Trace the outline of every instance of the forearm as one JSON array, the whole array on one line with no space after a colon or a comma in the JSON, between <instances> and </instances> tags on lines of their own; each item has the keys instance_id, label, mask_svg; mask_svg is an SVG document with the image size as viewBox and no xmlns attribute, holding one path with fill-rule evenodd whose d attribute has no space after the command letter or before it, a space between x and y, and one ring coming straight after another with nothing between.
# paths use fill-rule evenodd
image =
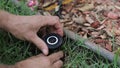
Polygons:
<instances>
[{"instance_id":1,"label":"forearm","mask_svg":"<svg viewBox=\"0 0 120 68\"><path fill-rule=\"evenodd\" d=\"M10 65L5 65L1 64L0 67L1 68L16 68L14 66Z\"/></svg>"}]
</instances>

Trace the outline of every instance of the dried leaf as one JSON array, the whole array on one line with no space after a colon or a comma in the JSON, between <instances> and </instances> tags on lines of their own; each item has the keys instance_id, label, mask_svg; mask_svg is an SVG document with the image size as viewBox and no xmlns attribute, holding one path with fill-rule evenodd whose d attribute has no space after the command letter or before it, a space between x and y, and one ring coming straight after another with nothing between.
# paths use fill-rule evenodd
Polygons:
<instances>
[{"instance_id":1,"label":"dried leaf","mask_svg":"<svg viewBox=\"0 0 120 68\"><path fill-rule=\"evenodd\" d=\"M112 44L111 46L108 42L108 44L106 44L106 49L112 52Z\"/></svg>"},{"instance_id":2,"label":"dried leaf","mask_svg":"<svg viewBox=\"0 0 120 68\"><path fill-rule=\"evenodd\" d=\"M85 23L84 26L90 27L91 25L89 23Z\"/></svg>"},{"instance_id":3,"label":"dried leaf","mask_svg":"<svg viewBox=\"0 0 120 68\"><path fill-rule=\"evenodd\" d=\"M65 24L66 23L71 21L72 20L64 19L60 19L60 22Z\"/></svg>"},{"instance_id":4,"label":"dried leaf","mask_svg":"<svg viewBox=\"0 0 120 68\"><path fill-rule=\"evenodd\" d=\"M83 25L86 21L84 17L82 16L77 17L79 18L73 18L73 21L79 24L82 24Z\"/></svg>"},{"instance_id":5,"label":"dried leaf","mask_svg":"<svg viewBox=\"0 0 120 68\"><path fill-rule=\"evenodd\" d=\"M106 39L107 38L105 34L99 36L103 39Z\"/></svg>"},{"instance_id":6,"label":"dried leaf","mask_svg":"<svg viewBox=\"0 0 120 68\"><path fill-rule=\"evenodd\" d=\"M96 21L90 25L92 26L90 27L97 28L100 26L100 22Z\"/></svg>"},{"instance_id":7,"label":"dried leaf","mask_svg":"<svg viewBox=\"0 0 120 68\"><path fill-rule=\"evenodd\" d=\"M48 12L43 12L43 15L47 16L51 16L52 15Z\"/></svg>"},{"instance_id":8,"label":"dried leaf","mask_svg":"<svg viewBox=\"0 0 120 68\"><path fill-rule=\"evenodd\" d=\"M67 12L69 13L73 8L73 4L68 4L63 6L65 7L63 9Z\"/></svg>"},{"instance_id":9,"label":"dried leaf","mask_svg":"<svg viewBox=\"0 0 120 68\"><path fill-rule=\"evenodd\" d=\"M97 44L101 43L105 43L106 41L107 40L100 39L96 39L93 41Z\"/></svg>"},{"instance_id":10,"label":"dried leaf","mask_svg":"<svg viewBox=\"0 0 120 68\"><path fill-rule=\"evenodd\" d=\"M120 11L120 7L116 5L115 4L115 8L119 9Z\"/></svg>"},{"instance_id":11,"label":"dried leaf","mask_svg":"<svg viewBox=\"0 0 120 68\"><path fill-rule=\"evenodd\" d=\"M120 35L120 30L118 29L114 29L113 31L115 34L116 35Z\"/></svg>"},{"instance_id":12,"label":"dried leaf","mask_svg":"<svg viewBox=\"0 0 120 68\"><path fill-rule=\"evenodd\" d=\"M98 29L97 27L97 30L100 30L105 28L105 25L101 25Z\"/></svg>"},{"instance_id":13,"label":"dried leaf","mask_svg":"<svg viewBox=\"0 0 120 68\"><path fill-rule=\"evenodd\" d=\"M75 1L79 4L80 3L85 3L87 1L85 0L77 0Z\"/></svg>"},{"instance_id":14,"label":"dried leaf","mask_svg":"<svg viewBox=\"0 0 120 68\"><path fill-rule=\"evenodd\" d=\"M104 29L108 36L113 37L113 35L111 31L111 29Z\"/></svg>"},{"instance_id":15,"label":"dried leaf","mask_svg":"<svg viewBox=\"0 0 120 68\"><path fill-rule=\"evenodd\" d=\"M69 26L73 24L73 21L69 22L66 22L68 23L64 24L65 27Z\"/></svg>"},{"instance_id":16,"label":"dried leaf","mask_svg":"<svg viewBox=\"0 0 120 68\"><path fill-rule=\"evenodd\" d=\"M55 3L49 6L44 8L44 10L49 11L53 10L54 9L58 6L57 3Z\"/></svg>"},{"instance_id":17,"label":"dried leaf","mask_svg":"<svg viewBox=\"0 0 120 68\"><path fill-rule=\"evenodd\" d=\"M87 38L87 34L86 32L83 36L83 38L87 39L88 37Z\"/></svg>"},{"instance_id":18,"label":"dried leaf","mask_svg":"<svg viewBox=\"0 0 120 68\"><path fill-rule=\"evenodd\" d=\"M107 17L111 18L112 19L118 19L119 16L117 16L119 15L113 12L109 12L107 15Z\"/></svg>"},{"instance_id":19,"label":"dried leaf","mask_svg":"<svg viewBox=\"0 0 120 68\"><path fill-rule=\"evenodd\" d=\"M101 34L98 32L93 32L91 33L92 37L97 37Z\"/></svg>"},{"instance_id":20,"label":"dried leaf","mask_svg":"<svg viewBox=\"0 0 120 68\"><path fill-rule=\"evenodd\" d=\"M94 21L88 14L85 18L88 23L92 24Z\"/></svg>"},{"instance_id":21,"label":"dried leaf","mask_svg":"<svg viewBox=\"0 0 120 68\"><path fill-rule=\"evenodd\" d=\"M63 4L62 2L63 6L64 4L68 4L72 2L74 0L63 0Z\"/></svg>"},{"instance_id":22,"label":"dried leaf","mask_svg":"<svg viewBox=\"0 0 120 68\"><path fill-rule=\"evenodd\" d=\"M94 8L94 4L88 4L83 7L79 8L77 8L77 9L84 12L85 11L92 10Z\"/></svg>"},{"instance_id":23,"label":"dried leaf","mask_svg":"<svg viewBox=\"0 0 120 68\"><path fill-rule=\"evenodd\" d=\"M116 41L115 39L116 43L116 44L120 46L120 37L116 37Z\"/></svg>"}]
</instances>

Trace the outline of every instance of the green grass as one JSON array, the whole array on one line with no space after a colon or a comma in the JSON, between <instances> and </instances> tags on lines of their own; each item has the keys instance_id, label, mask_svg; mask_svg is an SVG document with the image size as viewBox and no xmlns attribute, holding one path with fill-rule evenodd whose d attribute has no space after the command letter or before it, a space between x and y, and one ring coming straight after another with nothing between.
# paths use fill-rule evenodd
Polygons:
<instances>
[{"instance_id":1,"label":"green grass","mask_svg":"<svg viewBox=\"0 0 120 68\"><path fill-rule=\"evenodd\" d=\"M79 45L78 43L67 38L64 38L65 42L62 47L61 50L63 50L65 54L64 67L65 68L119 68L116 64L115 62L111 63L110 62L99 55L98 55L87 49L80 46L81 45L85 46L81 43L83 42L79 42ZM10 34L4 31L0 30L0 63L9 64L13 64L20 61L32 56L36 55L40 53L40 50L39 50L32 44L26 41L22 41L15 38ZM30 9L29 9L23 5L20 7L16 7L13 3L12 5L11 0L1 0L0 3L0 9L5 10L11 13L19 15L32 15L36 13L30 11Z\"/></svg>"}]
</instances>

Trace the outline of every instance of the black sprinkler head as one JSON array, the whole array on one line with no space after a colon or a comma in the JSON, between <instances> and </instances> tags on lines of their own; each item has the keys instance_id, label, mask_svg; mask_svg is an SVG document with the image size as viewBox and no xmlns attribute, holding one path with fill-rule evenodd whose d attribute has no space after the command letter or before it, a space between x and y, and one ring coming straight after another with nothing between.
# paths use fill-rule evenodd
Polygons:
<instances>
[{"instance_id":1,"label":"black sprinkler head","mask_svg":"<svg viewBox=\"0 0 120 68\"><path fill-rule=\"evenodd\" d=\"M58 34L54 33L49 33L51 34L46 35L43 39L47 45L49 49L56 49L60 47L62 45L63 41L62 37Z\"/></svg>"}]
</instances>

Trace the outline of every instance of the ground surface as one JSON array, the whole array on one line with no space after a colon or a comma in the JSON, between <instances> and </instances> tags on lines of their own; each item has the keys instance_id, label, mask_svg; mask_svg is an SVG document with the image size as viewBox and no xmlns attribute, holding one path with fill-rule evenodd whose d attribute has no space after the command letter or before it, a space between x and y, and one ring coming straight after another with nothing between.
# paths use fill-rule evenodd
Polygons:
<instances>
[{"instance_id":1,"label":"ground surface","mask_svg":"<svg viewBox=\"0 0 120 68\"><path fill-rule=\"evenodd\" d=\"M76 42L72 41L69 39L65 38L65 42L62 47L61 50L63 50L66 54L65 60L64 63L64 68L119 68L116 64L115 62L111 63L107 60L100 56L87 49L80 46L81 45L83 45L82 42ZM9 64L13 64L17 62L27 58L31 56L39 54L41 52L38 50L33 45L33 44L23 41L19 40L15 38L11 35L8 33L1 30L0 31L0 63ZM7 0L1 0L0 3L0 9L5 10L14 14L23 15L31 15L35 13L29 11L29 9L23 5L24 6L19 7L19 8L14 5L10 0L9 1Z\"/></svg>"}]
</instances>

